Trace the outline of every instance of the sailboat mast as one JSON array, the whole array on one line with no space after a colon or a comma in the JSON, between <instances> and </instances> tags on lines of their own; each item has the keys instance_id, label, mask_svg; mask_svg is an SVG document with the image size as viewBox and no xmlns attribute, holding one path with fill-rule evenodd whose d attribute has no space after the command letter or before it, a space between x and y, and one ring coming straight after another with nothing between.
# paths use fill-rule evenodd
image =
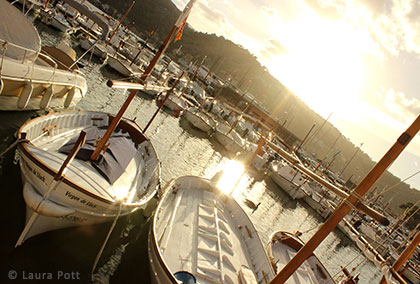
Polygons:
<instances>
[{"instance_id":1,"label":"sailboat mast","mask_svg":"<svg viewBox=\"0 0 420 284\"><path fill-rule=\"evenodd\" d=\"M180 31L182 23L187 20L187 19L196 0L190 0L190 2L188 3L172 28L170 32L152 60L151 61L142 75L139 81L139 83L144 83L163 54L166 50L175 35L178 31Z\"/></svg>"},{"instance_id":2,"label":"sailboat mast","mask_svg":"<svg viewBox=\"0 0 420 284\"><path fill-rule=\"evenodd\" d=\"M400 136L394 144L354 190L336 209L328 219L314 235L299 251L283 269L279 273L272 281L271 284L278 284L285 283L290 277L313 252L326 237L338 224L353 207L361 201L360 199L372 186L401 153L420 129L420 114L409 128Z\"/></svg>"},{"instance_id":3,"label":"sailboat mast","mask_svg":"<svg viewBox=\"0 0 420 284\"><path fill-rule=\"evenodd\" d=\"M119 123L123 115L134 98L137 92L135 89L130 91L129 95L120 110L110 124L106 132L102 138L99 142L96 148L92 154L90 158L93 161L99 157L100 153L104 147ZM178 29L180 28L180 23L186 20L190 12L192 7L196 0L191 0L187 5L175 24L164 43L160 48L160 53L158 52L143 74L138 83L144 83L146 79L162 54L166 49L170 42L170 40Z\"/></svg>"},{"instance_id":4,"label":"sailboat mast","mask_svg":"<svg viewBox=\"0 0 420 284\"><path fill-rule=\"evenodd\" d=\"M106 44L105 47L109 47L108 46L111 41L111 40L115 34L118 30L120 26L127 16L130 11L134 5L135 4L135 0L133 0L130 6L125 13L117 26L114 30L112 34Z\"/></svg>"},{"instance_id":5,"label":"sailboat mast","mask_svg":"<svg viewBox=\"0 0 420 284\"><path fill-rule=\"evenodd\" d=\"M178 96L180 97L184 94L186 90L189 86L190 82L194 79L205 60L207 56L204 56L204 57L201 62L196 69L192 76L190 77L189 78L187 83L183 89L180 95Z\"/></svg>"}]
</instances>

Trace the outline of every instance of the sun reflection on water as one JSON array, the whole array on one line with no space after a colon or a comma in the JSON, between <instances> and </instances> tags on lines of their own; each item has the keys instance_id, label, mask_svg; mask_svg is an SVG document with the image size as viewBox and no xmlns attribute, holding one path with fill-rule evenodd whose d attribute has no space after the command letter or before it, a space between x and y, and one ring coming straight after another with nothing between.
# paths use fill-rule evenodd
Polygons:
<instances>
[{"instance_id":1,"label":"sun reflection on water","mask_svg":"<svg viewBox=\"0 0 420 284\"><path fill-rule=\"evenodd\" d=\"M219 165L220 167L217 172L221 172L221 177L217 183L217 187L222 191L227 194L232 194L235 189L239 188L243 188L243 183L246 182L242 178L245 173L245 169L242 163L234 160L229 160L224 163Z\"/></svg>"}]
</instances>

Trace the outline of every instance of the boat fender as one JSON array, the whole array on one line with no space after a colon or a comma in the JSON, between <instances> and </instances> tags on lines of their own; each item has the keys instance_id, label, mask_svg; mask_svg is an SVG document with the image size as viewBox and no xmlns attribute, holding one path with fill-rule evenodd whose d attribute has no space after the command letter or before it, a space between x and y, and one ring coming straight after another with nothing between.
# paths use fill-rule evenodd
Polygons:
<instances>
[{"instance_id":1,"label":"boat fender","mask_svg":"<svg viewBox=\"0 0 420 284\"><path fill-rule=\"evenodd\" d=\"M42 201L42 197L29 182L26 182L23 189L23 195L26 205L34 211L40 202L42 202L37 211L41 215L52 217L58 217L65 216L71 214L75 212L75 210L60 205L47 199Z\"/></svg>"},{"instance_id":2,"label":"boat fender","mask_svg":"<svg viewBox=\"0 0 420 284\"><path fill-rule=\"evenodd\" d=\"M40 104L40 108L42 109L46 109L49 105L53 96L54 92L54 88L52 84L44 90L44 94L41 100Z\"/></svg>"},{"instance_id":3,"label":"boat fender","mask_svg":"<svg viewBox=\"0 0 420 284\"><path fill-rule=\"evenodd\" d=\"M64 107L67 108L70 106L75 94L76 90L77 90L76 87L73 86L67 93L66 98L64 103Z\"/></svg>"},{"instance_id":4,"label":"boat fender","mask_svg":"<svg viewBox=\"0 0 420 284\"><path fill-rule=\"evenodd\" d=\"M28 81L29 82L26 82L22 89L22 90L18 99L17 105L19 109L24 109L28 104L30 99L33 92L33 87L32 82Z\"/></svg>"}]
</instances>

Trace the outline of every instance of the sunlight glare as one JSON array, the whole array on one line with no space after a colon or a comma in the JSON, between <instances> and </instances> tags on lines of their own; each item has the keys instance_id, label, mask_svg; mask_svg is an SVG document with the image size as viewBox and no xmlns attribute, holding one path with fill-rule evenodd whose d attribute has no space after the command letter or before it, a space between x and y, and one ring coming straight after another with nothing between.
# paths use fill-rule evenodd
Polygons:
<instances>
[{"instance_id":1,"label":"sunlight glare","mask_svg":"<svg viewBox=\"0 0 420 284\"><path fill-rule=\"evenodd\" d=\"M229 160L223 165L222 166L219 170L223 171L222 175L220 179L217 184L217 187L222 191L227 194L231 194L233 191L240 183L239 179L242 179L242 176L245 170L243 165L239 162L234 160Z\"/></svg>"},{"instance_id":2,"label":"sunlight glare","mask_svg":"<svg viewBox=\"0 0 420 284\"><path fill-rule=\"evenodd\" d=\"M273 57L266 62L268 69L292 91L313 109L324 116L338 109L348 109L350 104L356 106L364 74L363 54L370 48L370 41L363 31L358 30L349 23L344 21L334 21L321 18L312 12L306 12L289 22L282 24L288 28L282 28L282 33L276 35L279 41L283 43L288 52Z\"/></svg>"}]
</instances>

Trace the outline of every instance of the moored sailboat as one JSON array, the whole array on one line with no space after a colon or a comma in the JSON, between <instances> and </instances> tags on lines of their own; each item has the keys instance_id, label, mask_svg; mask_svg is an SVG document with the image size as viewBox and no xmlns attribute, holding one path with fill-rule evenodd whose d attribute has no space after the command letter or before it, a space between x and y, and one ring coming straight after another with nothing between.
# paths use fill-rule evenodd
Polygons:
<instances>
[{"instance_id":1,"label":"moored sailboat","mask_svg":"<svg viewBox=\"0 0 420 284\"><path fill-rule=\"evenodd\" d=\"M0 2L0 13L3 25L0 29L0 42L3 46L0 58L1 71L0 76L0 110L32 110L37 109L70 107L75 105L87 92L87 86L85 78L74 64L75 59L68 48L60 48L50 47L47 53L41 49L41 43L38 32L31 22L18 10L5 0Z\"/></svg>"},{"instance_id":2,"label":"moored sailboat","mask_svg":"<svg viewBox=\"0 0 420 284\"><path fill-rule=\"evenodd\" d=\"M307 181L301 173L296 169L282 161L274 163L270 166L270 176L277 185L282 189L293 199L299 199L305 196L309 195L311 190Z\"/></svg>"},{"instance_id":3,"label":"moored sailboat","mask_svg":"<svg viewBox=\"0 0 420 284\"><path fill-rule=\"evenodd\" d=\"M191 107L187 109L186 109L183 114L185 117L194 127L199 129L205 132L209 133L214 131L217 124L217 123L212 117L201 111L200 110L199 108L195 107Z\"/></svg>"},{"instance_id":4,"label":"moored sailboat","mask_svg":"<svg viewBox=\"0 0 420 284\"><path fill-rule=\"evenodd\" d=\"M20 143L18 149L20 156L20 165L24 186L24 197L27 207L27 222L34 210L39 216L36 221L20 239L19 244L30 236L54 229L104 222L148 206L157 194L160 183L160 166L156 152L152 144L143 134L136 124L127 120L122 120L117 129L112 135L107 148L96 160L91 161L90 153L95 149L96 141L106 129L113 117L104 113L84 111L64 111L43 116L28 121L20 128L17 134L18 138L25 138L26 142ZM58 171L81 131L85 131L87 135L87 141L73 162L67 166L67 171L64 177L58 182L53 191L48 192L54 176Z\"/></svg>"}]
</instances>

